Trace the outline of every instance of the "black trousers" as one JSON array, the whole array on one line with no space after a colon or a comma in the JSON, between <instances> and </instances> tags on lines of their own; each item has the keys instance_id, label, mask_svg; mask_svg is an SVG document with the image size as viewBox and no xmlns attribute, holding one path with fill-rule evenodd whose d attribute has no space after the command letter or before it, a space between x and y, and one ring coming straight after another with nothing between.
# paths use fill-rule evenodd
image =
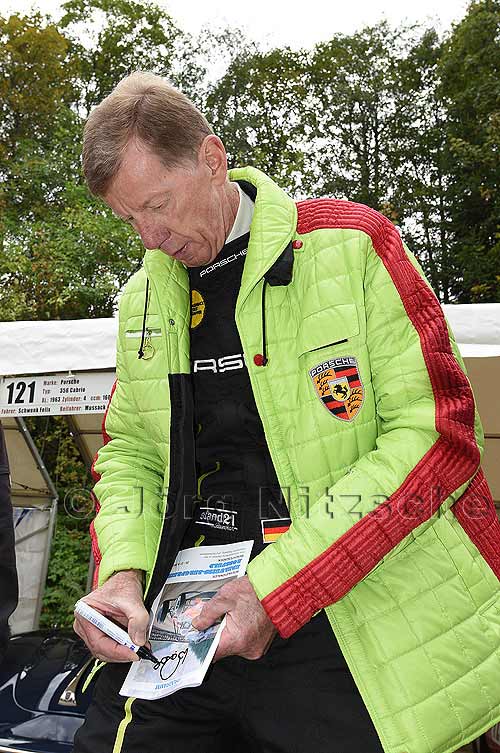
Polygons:
<instances>
[{"instance_id":1,"label":"black trousers","mask_svg":"<svg viewBox=\"0 0 500 753\"><path fill-rule=\"evenodd\" d=\"M179 691L165 698L152 701L136 699L131 701L119 695L119 690L130 665L108 664L101 670L86 720L75 736L74 753L361 753L383 753L379 739L325 615L322 611L287 641L277 637L266 655L256 662L230 656L212 665L201 687Z\"/></svg>"}]
</instances>

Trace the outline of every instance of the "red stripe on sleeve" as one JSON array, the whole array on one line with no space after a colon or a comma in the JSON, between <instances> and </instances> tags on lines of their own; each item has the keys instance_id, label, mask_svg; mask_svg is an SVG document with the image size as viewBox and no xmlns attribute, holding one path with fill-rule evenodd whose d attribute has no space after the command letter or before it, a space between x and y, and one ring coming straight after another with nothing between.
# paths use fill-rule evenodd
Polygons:
<instances>
[{"instance_id":1,"label":"red stripe on sleeve","mask_svg":"<svg viewBox=\"0 0 500 753\"><path fill-rule=\"evenodd\" d=\"M416 527L429 518L450 495L473 475L479 465L479 453L474 434L474 401L468 381L453 355L443 312L436 297L407 257L398 232L392 223L377 212L359 204L331 199L322 199L298 203L298 233L303 234L319 229L333 228L356 229L369 235L375 250L391 277L408 316L418 333L435 400L435 424L440 437L387 501L362 518L320 555L262 600L263 605L282 636L288 637L309 620L316 611L340 599L375 567L377 563Z\"/></svg>"}]
</instances>

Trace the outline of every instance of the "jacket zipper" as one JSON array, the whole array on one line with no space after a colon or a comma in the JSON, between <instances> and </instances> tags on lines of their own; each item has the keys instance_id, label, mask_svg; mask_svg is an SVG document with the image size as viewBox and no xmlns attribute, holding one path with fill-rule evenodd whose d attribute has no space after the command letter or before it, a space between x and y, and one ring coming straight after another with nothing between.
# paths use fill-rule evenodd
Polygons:
<instances>
[{"instance_id":1,"label":"jacket zipper","mask_svg":"<svg viewBox=\"0 0 500 753\"><path fill-rule=\"evenodd\" d=\"M151 337L157 337L161 336L162 332L161 328L146 328L145 333ZM125 330L125 337L128 338L141 337L142 333L142 330Z\"/></svg>"}]
</instances>

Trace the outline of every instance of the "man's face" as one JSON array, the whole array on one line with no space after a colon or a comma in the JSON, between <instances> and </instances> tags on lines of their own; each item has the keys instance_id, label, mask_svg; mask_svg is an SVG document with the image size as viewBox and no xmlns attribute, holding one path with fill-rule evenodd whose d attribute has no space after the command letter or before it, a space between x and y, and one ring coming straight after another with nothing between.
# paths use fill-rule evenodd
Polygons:
<instances>
[{"instance_id":1,"label":"man's face","mask_svg":"<svg viewBox=\"0 0 500 753\"><path fill-rule=\"evenodd\" d=\"M226 195L227 191L225 154L221 141L210 135L204 140L197 162L174 168L167 169L159 158L140 142L132 141L127 147L121 167L104 198L115 214L131 224L140 236L146 249L160 249L189 267L202 266L212 261L222 247L231 226L228 216Z\"/></svg>"}]
</instances>

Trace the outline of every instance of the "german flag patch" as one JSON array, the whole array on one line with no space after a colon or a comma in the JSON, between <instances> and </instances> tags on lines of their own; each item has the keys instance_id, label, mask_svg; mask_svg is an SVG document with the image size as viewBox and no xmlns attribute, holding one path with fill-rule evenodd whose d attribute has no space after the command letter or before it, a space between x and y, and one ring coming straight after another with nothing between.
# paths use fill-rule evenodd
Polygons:
<instances>
[{"instance_id":1,"label":"german flag patch","mask_svg":"<svg viewBox=\"0 0 500 753\"><path fill-rule=\"evenodd\" d=\"M291 524L291 518L281 518L279 519L269 519L261 521L263 543L273 543L284 533L288 530Z\"/></svg>"},{"instance_id":2,"label":"german flag patch","mask_svg":"<svg viewBox=\"0 0 500 753\"><path fill-rule=\"evenodd\" d=\"M343 421L352 421L358 414L362 406L364 397L364 391L356 358L351 356L346 356L332 359L321 363L309 370L309 374L319 398L327 410L336 418Z\"/></svg>"}]
</instances>

